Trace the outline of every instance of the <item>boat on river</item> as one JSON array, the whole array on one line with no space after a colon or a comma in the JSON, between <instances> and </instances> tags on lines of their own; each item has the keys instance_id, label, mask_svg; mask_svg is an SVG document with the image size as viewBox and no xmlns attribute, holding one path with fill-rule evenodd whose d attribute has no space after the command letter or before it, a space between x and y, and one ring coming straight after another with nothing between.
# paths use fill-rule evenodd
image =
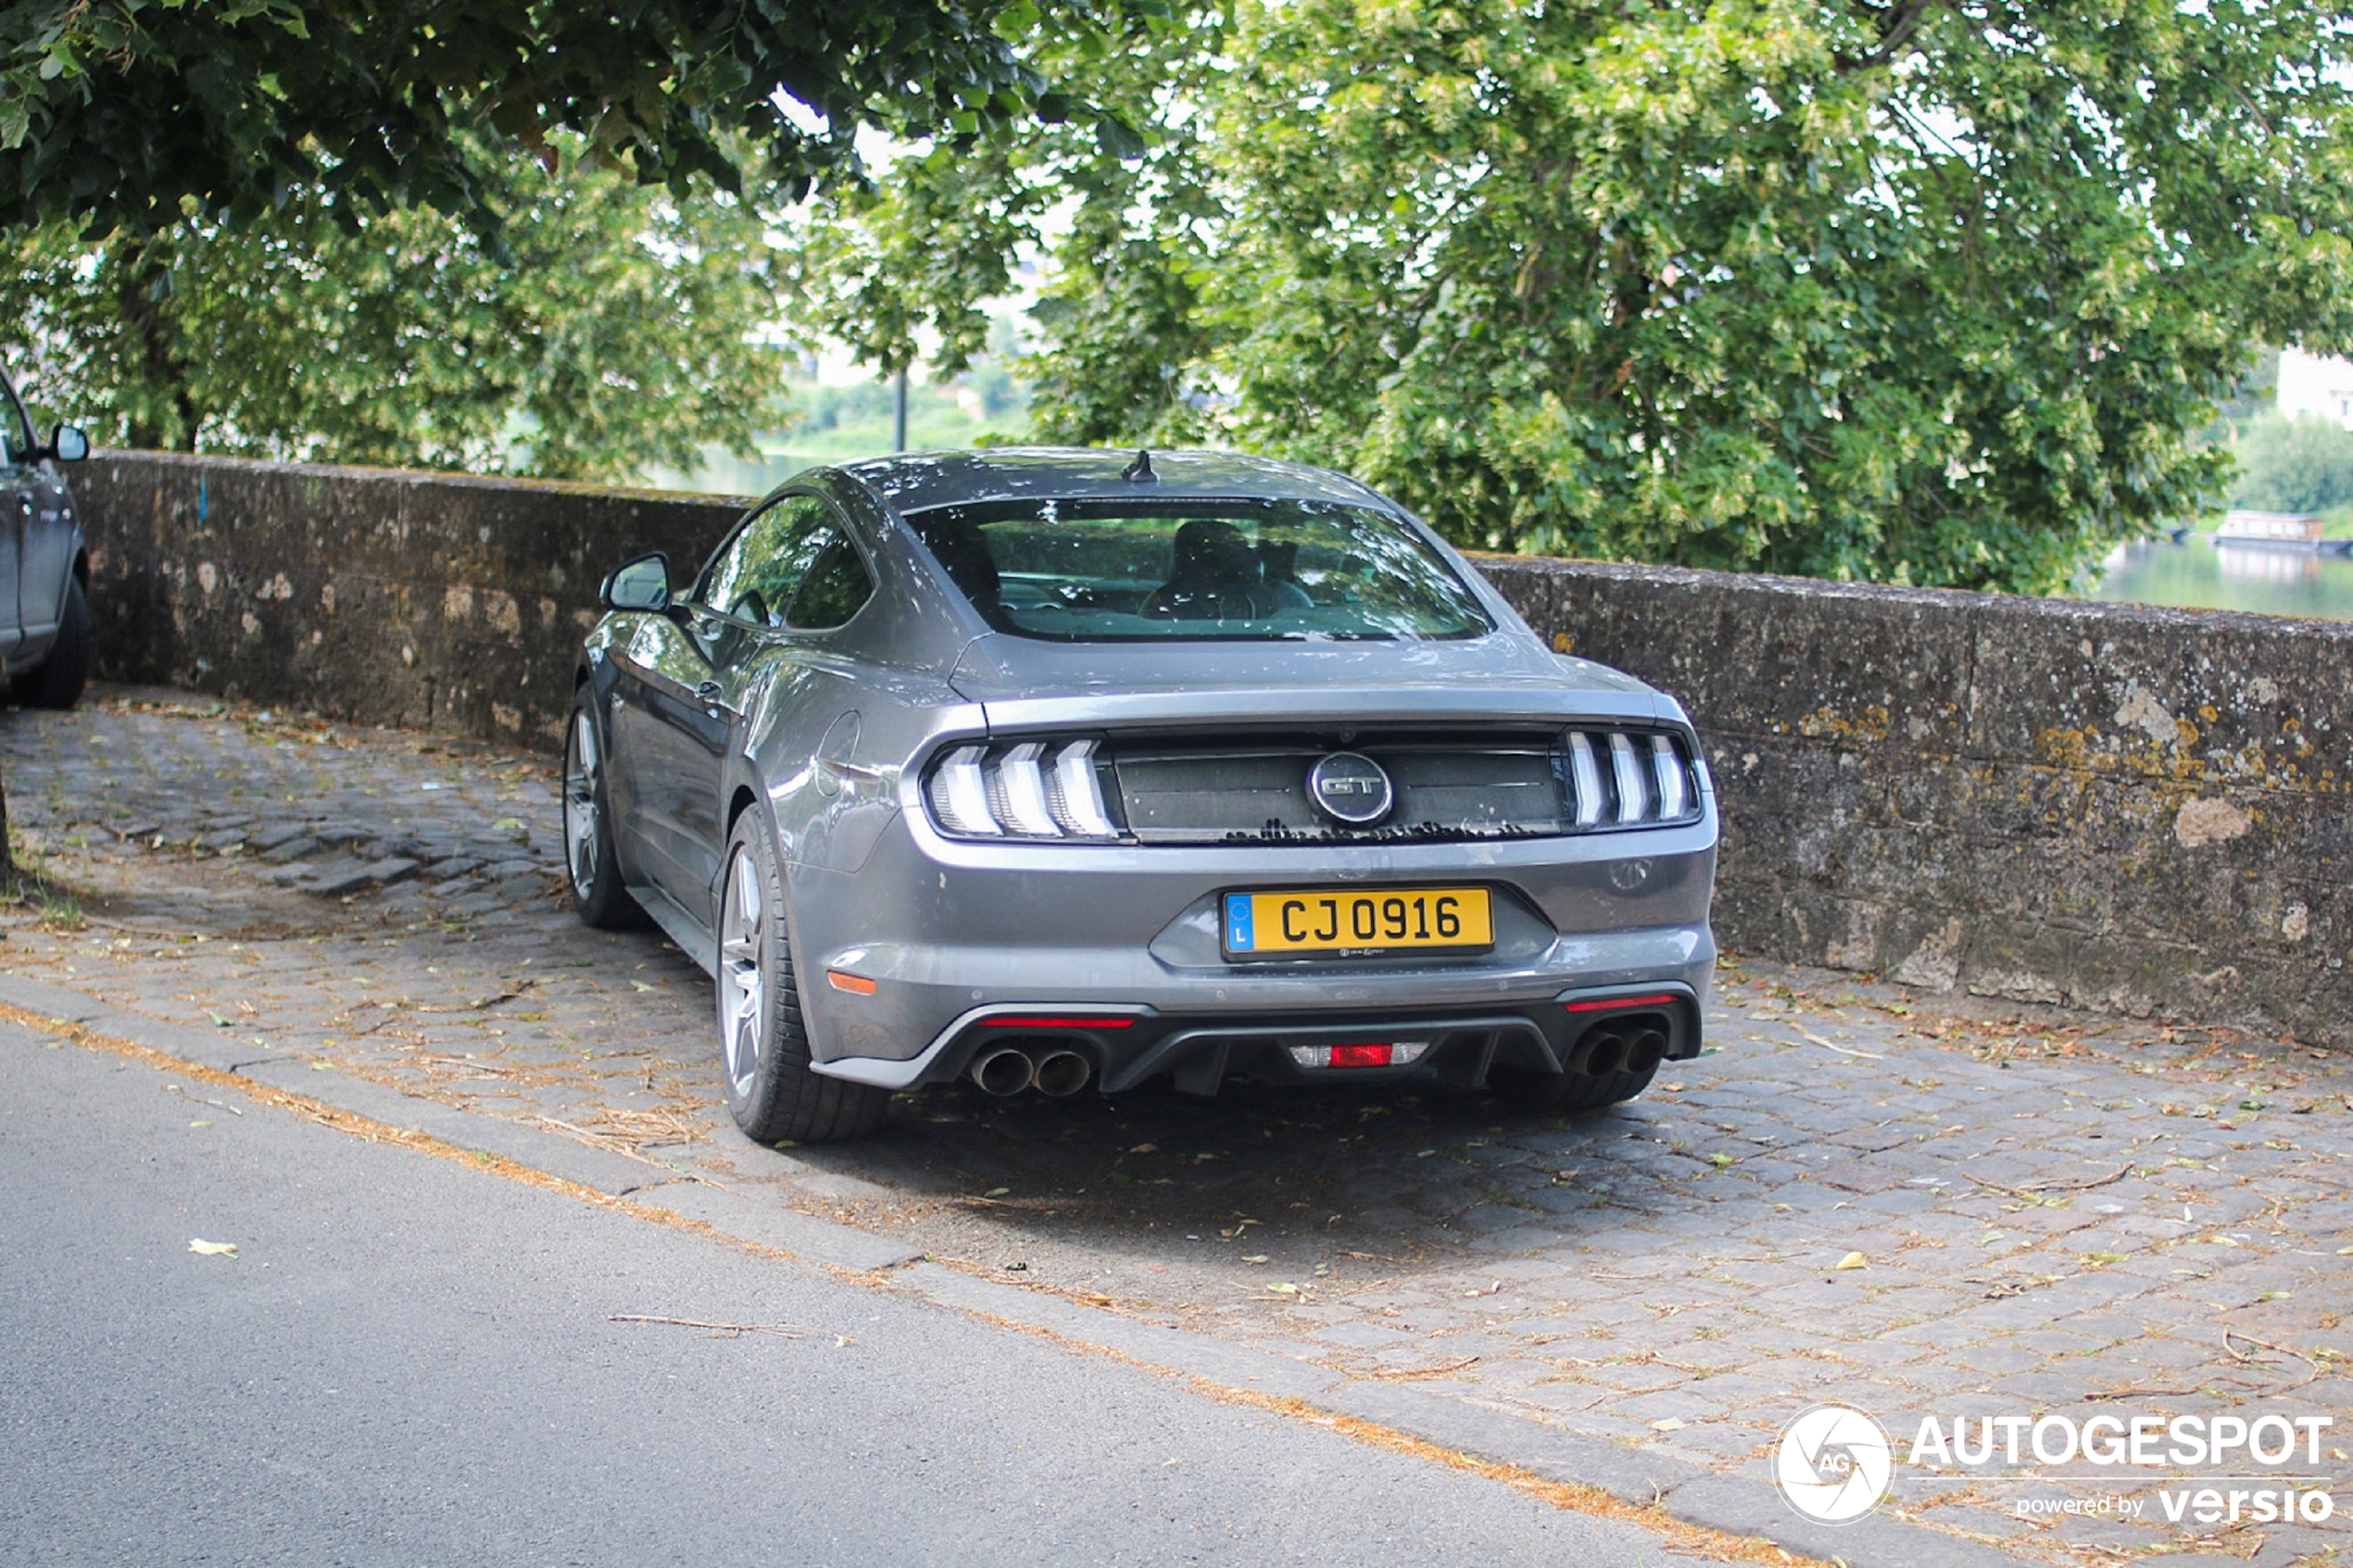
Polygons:
<instances>
[{"instance_id":1,"label":"boat on river","mask_svg":"<svg viewBox=\"0 0 2353 1568\"><path fill-rule=\"evenodd\" d=\"M2284 550L2315 554L2353 555L2353 539L2331 539L2324 537L2324 520L2318 515L2232 509L2211 535L2217 547Z\"/></svg>"}]
</instances>

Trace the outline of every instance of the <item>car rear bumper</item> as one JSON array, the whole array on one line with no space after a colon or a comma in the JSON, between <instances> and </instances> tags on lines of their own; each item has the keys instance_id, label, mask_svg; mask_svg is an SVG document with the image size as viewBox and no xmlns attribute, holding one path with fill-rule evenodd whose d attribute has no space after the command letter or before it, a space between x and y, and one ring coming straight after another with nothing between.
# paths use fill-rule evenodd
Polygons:
<instances>
[{"instance_id":1,"label":"car rear bumper","mask_svg":"<svg viewBox=\"0 0 2353 1568\"><path fill-rule=\"evenodd\" d=\"M1116 1094L1165 1073L1182 1093L1212 1095L1228 1074L1290 1083L1422 1079L1471 1088L1485 1085L1497 1067L1537 1073L1604 1073L1696 1056L1701 1048L1700 1000L1692 985L1679 981L1573 990L1542 1001L1474 1009L1389 1008L1183 1014L1148 1010L992 1005L971 1010L940 1033L918 1057L903 1062L852 1057L817 1065L819 1073L896 1090L954 1080L994 1051L1010 1047L1038 1059L1055 1051L1076 1051L1089 1068L1080 1083ZM1365 1047L1412 1049L1411 1060L1341 1066L1298 1060L1295 1050Z\"/></svg>"},{"instance_id":2,"label":"car rear bumper","mask_svg":"<svg viewBox=\"0 0 2353 1568\"><path fill-rule=\"evenodd\" d=\"M855 875L799 866L792 872L793 938L816 1072L895 1090L953 1080L991 1045L1017 1037L1059 1038L1089 1058L1093 1083L1113 1093L1168 1072L1185 1087L1207 1093L1227 1072L1298 1079L1340 1075L1298 1068L1286 1047L1328 1037L1428 1039L1429 1050L1411 1067L1347 1069L1348 1077L1414 1076L1478 1084L1499 1063L1556 1072L1575 1060L1580 1025L1564 999L1666 986L1680 998L1670 1054L1697 1054L1700 1010L1717 956L1707 919L1716 843L1713 809L1701 822L1645 832L1497 843L1351 847L1289 852L1260 847L978 847L943 839L901 813ZM1467 884L1491 888L1496 913L1493 949L1466 957L1327 958L1229 963L1219 947L1217 901L1225 891L1301 886L1355 888ZM1006 1025L1003 1019L1093 1021L1093 1027Z\"/></svg>"}]
</instances>

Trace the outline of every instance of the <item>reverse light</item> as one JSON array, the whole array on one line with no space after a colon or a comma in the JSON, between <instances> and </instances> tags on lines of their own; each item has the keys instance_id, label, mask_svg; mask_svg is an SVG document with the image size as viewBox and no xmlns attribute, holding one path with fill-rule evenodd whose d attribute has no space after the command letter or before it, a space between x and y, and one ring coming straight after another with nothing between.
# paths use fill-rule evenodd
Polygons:
<instances>
[{"instance_id":1,"label":"reverse light","mask_svg":"<svg viewBox=\"0 0 2353 1568\"><path fill-rule=\"evenodd\" d=\"M1428 1051L1430 1042L1427 1040L1356 1043L1324 1046L1294 1046L1287 1047L1291 1059L1302 1069L1347 1069L1378 1068L1409 1065Z\"/></svg>"},{"instance_id":2,"label":"reverse light","mask_svg":"<svg viewBox=\"0 0 2353 1568\"><path fill-rule=\"evenodd\" d=\"M1095 740L1063 741L1028 741L1000 747L971 744L954 748L935 768L924 792L933 819L943 832L954 836L1044 840L1115 840L1121 832L1110 816L1097 771Z\"/></svg>"}]
</instances>

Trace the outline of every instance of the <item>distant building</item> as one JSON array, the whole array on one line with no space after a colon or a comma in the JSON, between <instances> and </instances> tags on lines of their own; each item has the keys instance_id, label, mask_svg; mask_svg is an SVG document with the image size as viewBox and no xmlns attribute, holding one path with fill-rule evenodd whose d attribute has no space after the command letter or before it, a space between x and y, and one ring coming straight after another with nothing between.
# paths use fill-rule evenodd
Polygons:
<instances>
[{"instance_id":1,"label":"distant building","mask_svg":"<svg viewBox=\"0 0 2353 1568\"><path fill-rule=\"evenodd\" d=\"M2328 419L2347 429L2353 429L2353 361L2339 358L2310 355L2291 347L2282 351L2277 385L2277 409L2283 416L2317 415Z\"/></svg>"}]
</instances>

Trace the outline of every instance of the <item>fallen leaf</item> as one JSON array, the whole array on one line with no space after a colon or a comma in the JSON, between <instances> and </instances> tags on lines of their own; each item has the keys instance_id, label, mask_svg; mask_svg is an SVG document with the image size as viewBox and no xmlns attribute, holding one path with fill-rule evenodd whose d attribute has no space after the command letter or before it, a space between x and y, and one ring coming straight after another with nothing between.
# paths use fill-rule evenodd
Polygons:
<instances>
[{"instance_id":1,"label":"fallen leaf","mask_svg":"<svg viewBox=\"0 0 2353 1568\"><path fill-rule=\"evenodd\" d=\"M1269 1261L1268 1255L1258 1254L1254 1255L1246 1255L1240 1260L1247 1264L1257 1265L1262 1265Z\"/></svg>"},{"instance_id":2,"label":"fallen leaf","mask_svg":"<svg viewBox=\"0 0 2353 1568\"><path fill-rule=\"evenodd\" d=\"M1291 1296L1299 1294L1300 1288L1297 1285L1289 1283L1274 1283L1265 1287L1272 1293Z\"/></svg>"},{"instance_id":3,"label":"fallen leaf","mask_svg":"<svg viewBox=\"0 0 2353 1568\"><path fill-rule=\"evenodd\" d=\"M635 991L642 993L650 993L656 990L656 986L652 984L634 979L630 982Z\"/></svg>"},{"instance_id":4,"label":"fallen leaf","mask_svg":"<svg viewBox=\"0 0 2353 1568\"><path fill-rule=\"evenodd\" d=\"M1145 1142L1131 1148L1128 1152L1135 1154L1151 1154L1158 1151L1156 1143Z\"/></svg>"},{"instance_id":5,"label":"fallen leaf","mask_svg":"<svg viewBox=\"0 0 2353 1568\"><path fill-rule=\"evenodd\" d=\"M1685 1429L1686 1423L1678 1418L1667 1417L1648 1424L1653 1429L1662 1432L1670 1432Z\"/></svg>"},{"instance_id":6,"label":"fallen leaf","mask_svg":"<svg viewBox=\"0 0 2353 1568\"><path fill-rule=\"evenodd\" d=\"M219 1027L226 1028L233 1026L233 1020L218 1012L209 1012L208 1015L213 1024Z\"/></svg>"},{"instance_id":7,"label":"fallen leaf","mask_svg":"<svg viewBox=\"0 0 2353 1568\"><path fill-rule=\"evenodd\" d=\"M191 1253L208 1256L222 1256L233 1258L237 1255L237 1244L208 1241L200 1238L192 1238L188 1248Z\"/></svg>"},{"instance_id":8,"label":"fallen leaf","mask_svg":"<svg viewBox=\"0 0 2353 1568\"><path fill-rule=\"evenodd\" d=\"M1863 1269L1868 1267L1868 1260L1861 1251L1851 1251L1840 1260L1833 1267L1840 1271Z\"/></svg>"},{"instance_id":9,"label":"fallen leaf","mask_svg":"<svg viewBox=\"0 0 2353 1568\"><path fill-rule=\"evenodd\" d=\"M191 1121L190 1127L195 1129L208 1128L213 1124L209 1120Z\"/></svg>"},{"instance_id":10,"label":"fallen leaf","mask_svg":"<svg viewBox=\"0 0 2353 1568\"><path fill-rule=\"evenodd\" d=\"M988 1190L983 1196L989 1198L997 1198L1004 1196L1010 1192L1010 1188L1005 1186L999 1186Z\"/></svg>"}]
</instances>

